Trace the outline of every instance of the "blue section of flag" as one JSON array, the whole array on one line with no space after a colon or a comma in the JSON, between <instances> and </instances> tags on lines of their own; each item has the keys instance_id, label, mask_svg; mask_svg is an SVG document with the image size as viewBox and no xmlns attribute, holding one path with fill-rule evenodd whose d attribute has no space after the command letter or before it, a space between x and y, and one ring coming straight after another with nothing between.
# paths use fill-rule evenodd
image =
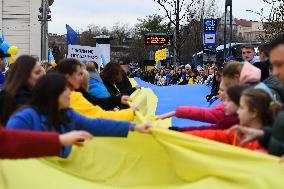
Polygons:
<instances>
[{"instance_id":1,"label":"blue section of flag","mask_svg":"<svg viewBox=\"0 0 284 189\"><path fill-rule=\"evenodd\" d=\"M177 106L196 106L206 108L212 107L219 104L221 100L216 100L209 103L206 100L206 95L210 93L210 88L204 85L182 85L162 86L164 87L154 85L143 81L139 78L135 78L136 81L140 86L152 89L158 98L158 103L156 111L156 115L160 115L171 111L175 111ZM182 119L174 117L173 116L172 121L173 126L181 127L190 126L203 126L210 125L209 123L199 122L200 121L195 121L188 119Z\"/></svg>"},{"instance_id":2,"label":"blue section of flag","mask_svg":"<svg viewBox=\"0 0 284 189\"><path fill-rule=\"evenodd\" d=\"M77 32L74 31L70 26L66 24L67 34L67 45L71 45L75 44L78 39L78 35Z\"/></svg>"}]
</instances>

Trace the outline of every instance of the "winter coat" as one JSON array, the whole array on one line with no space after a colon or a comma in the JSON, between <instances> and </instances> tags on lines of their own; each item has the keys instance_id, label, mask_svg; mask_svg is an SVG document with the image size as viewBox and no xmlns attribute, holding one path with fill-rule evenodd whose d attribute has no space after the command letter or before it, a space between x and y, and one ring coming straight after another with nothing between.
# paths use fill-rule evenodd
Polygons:
<instances>
[{"instance_id":1,"label":"winter coat","mask_svg":"<svg viewBox=\"0 0 284 189\"><path fill-rule=\"evenodd\" d=\"M222 101L221 103L209 109L207 108L203 108L191 106L181 106L176 109L176 117L181 118L189 119L197 121L206 122L214 124L220 123L220 122L232 124L237 124L238 122L235 115L233 116L226 116L224 110L224 105Z\"/></svg>"},{"instance_id":2,"label":"winter coat","mask_svg":"<svg viewBox=\"0 0 284 189\"><path fill-rule=\"evenodd\" d=\"M33 158L47 156L59 156L60 154L61 145L59 140L59 136L57 133L49 132L36 132L32 131L12 130L6 130L2 127L0 127L0 159L12 159Z\"/></svg>"},{"instance_id":3,"label":"winter coat","mask_svg":"<svg viewBox=\"0 0 284 189\"><path fill-rule=\"evenodd\" d=\"M259 83L261 79L261 70L251 64L247 62L243 65L243 67L240 74L240 83Z\"/></svg>"},{"instance_id":4,"label":"winter coat","mask_svg":"<svg viewBox=\"0 0 284 189\"><path fill-rule=\"evenodd\" d=\"M15 98L11 105L11 109L7 110L7 105L6 107L4 100L5 102L6 95L11 95L5 91L4 90L0 92L0 123L5 126L11 114L18 109L23 106L29 103L30 100L33 92L25 87L21 87L16 93Z\"/></svg>"},{"instance_id":5,"label":"winter coat","mask_svg":"<svg viewBox=\"0 0 284 189\"><path fill-rule=\"evenodd\" d=\"M263 62L257 62L253 64L253 65L261 70L261 81L263 81L269 77L270 75L270 69L271 65L268 59L267 61Z\"/></svg>"},{"instance_id":6,"label":"winter coat","mask_svg":"<svg viewBox=\"0 0 284 189\"><path fill-rule=\"evenodd\" d=\"M237 146L251 150L255 151L259 151L267 153L267 149L266 149L260 145L258 141L249 142L249 143L241 145L239 140L237 138L237 131L234 131L230 133L229 134L228 130L197 130L193 131L188 131L183 133L188 134L196 136L203 138L220 142Z\"/></svg>"},{"instance_id":7,"label":"winter coat","mask_svg":"<svg viewBox=\"0 0 284 189\"><path fill-rule=\"evenodd\" d=\"M274 99L278 101L283 103L284 101L284 87L275 76L271 76L269 77L265 80L263 82L270 90L272 92Z\"/></svg>"},{"instance_id":8,"label":"winter coat","mask_svg":"<svg viewBox=\"0 0 284 189\"><path fill-rule=\"evenodd\" d=\"M273 126L268 126L261 129L264 131L265 135L262 139L259 140L262 145L266 147L267 145L270 154L277 155L275 156L280 156L284 155L284 110L282 109L283 110L279 111L275 120Z\"/></svg>"},{"instance_id":9,"label":"winter coat","mask_svg":"<svg viewBox=\"0 0 284 189\"><path fill-rule=\"evenodd\" d=\"M128 109L117 111L106 111L99 107L100 106L95 106L91 103L85 98L83 97L82 93L78 92L72 91L70 97L70 108L74 109L77 112L85 116L92 118L101 118L108 119L119 120L132 121L134 118L134 113L132 110Z\"/></svg>"},{"instance_id":10,"label":"winter coat","mask_svg":"<svg viewBox=\"0 0 284 189\"><path fill-rule=\"evenodd\" d=\"M126 73L124 71L122 74L122 80L121 82L116 84L116 85L122 95L123 94L130 96L135 90L136 92L136 88L134 86L133 88L128 78Z\"/></svg>"},{"instance_id":11,"label":"winter coat","mask_svg":"<svg viewBox=\"0 0 284 189\"><path fill-rule=\"evenodd\" d=\"M91 119L81 115L70 109L65 112L65 116L69 118L70 121L67 126L60 123L58 132L62 134L74 130L84 130L90 133L95 136L108 136L123 137L127 137L130 128L131 122L116 121L101 119ZM32 108L27 108L18 112L10 118L7 124L7 128L10 129L35 130L33 131L47 131L49 130L46 124L47 120L47 116L38 112ZM68 157L71 151L71 146L66 146L61 148L61 157Z\"/></svg>"},{"instance_id":12,"label":"winter coat","mask_svg":"<svg viewBox=\"0 0 284 189\"><path fill-rule=\"evenodd\" d=\"M96 98L96 97L92 95L87 91L83 88L81 88L75 91L82 93L83 96L91 103L96 106L96 105L100 106L103 110L113 110L115 108L121 107L121 99L122 95L109 97L105 98Z\"/></svg>"},{"instance_id":13,"label":"winter coat","mask_svg":"<svg viewBox=\"0 0 284 189\"><path fill-rule=\"evenodd\" d=\"M99 75L100 74L98 74L94 72L89 72L89 78L90 76L89 85L89 90L88 92L95 97L100 98L106 98L110 96L110 95L107 89Z\"/></svg>"}]
</instances>

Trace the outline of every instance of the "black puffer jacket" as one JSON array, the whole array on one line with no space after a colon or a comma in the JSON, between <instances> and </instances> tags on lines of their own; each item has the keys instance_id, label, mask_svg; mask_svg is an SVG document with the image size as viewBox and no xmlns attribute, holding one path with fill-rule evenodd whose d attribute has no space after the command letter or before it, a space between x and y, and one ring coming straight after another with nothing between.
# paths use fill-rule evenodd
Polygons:
<instances>
[{"instance_id":1,"label":"black puffer jacket","mask_svg":"<svg viewBox=\"0 0 284 189\"><path fill-rule=\"evenodd\" d=\"M28 104L30 100L32 95L32 91L26 88L20 88L22 89L18 90L14 98L8 93L5 91L4 90L0 92L0 123L5 126L9 118L15 111L23 106Z\"/></svg>"},{"instance_id":2,"label":"black puffer jacket","mask_svg":"<svg viewBox=\"0 0 284 189\"><path fill-rule=\"evenodd\" d=\"M102 109L107 110L113 110L115 108L120 108L125 107L121 104L121 101L122 95L107 97L109 98L97 98L93 96L87 91L83 88L81 88L75 91L80 92L81 92L84 97L91 103L94 105L97 105L101 107ZM129 106L127 106L124 108L129 108Z\"/></svg>"},{"instance_id":3,"label":"black puffer jacket","mask_svg":"<svg viewBox=\"0 0 284 189\"><path fill-rule=\"evenodd\" d=\"M273 155L280 156L284 155L284 110L282 110L278 112L277 117L272 127L265 127L261 129L264 131L265 135L260 141L260 144L265 147L268 147L269 153Z\"/></svg>"},{"instance_id":4,"label":"black puffer jacket","mask_svg":"<svg viewBox=\"0 0 284 189\"><path fill-rule=\"evenodd\" d=\"M117 88L118 88L121 94L129 95L130 96L136 89L134 86L133 88L128 78L126 73L124 71L122 75L122 80L121 82L117 84Z\"/></svg>"},{"instance_id":5,"label":"black puffer jacket","mask_svg":"<svg viewBox=\"0 0 284 189\"><path fill-rule=\"evenodd\" d=\"M278 101L283 103L284 101L284 88L283 84L280 83L276 77L272 76L269 77L265 80L262 82L267 85L267 86L271 91L274 96L274 99Z\"/></svg>"}]
</instances>

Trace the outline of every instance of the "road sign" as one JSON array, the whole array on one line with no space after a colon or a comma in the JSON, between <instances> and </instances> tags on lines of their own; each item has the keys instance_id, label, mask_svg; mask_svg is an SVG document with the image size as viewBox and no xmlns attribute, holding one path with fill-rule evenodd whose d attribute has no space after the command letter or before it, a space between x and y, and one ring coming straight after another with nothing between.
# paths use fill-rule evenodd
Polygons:
<instances>
[{"instance_id":1,"label":"road sign","mask_svg":"<svg viewBox=\"0 0 284 189\"><path fill-rule=\"evenodd\" d=\"M216 33L204 33L204 45L216 45Z\"/></svg>"},{"instance_id":2,"label":"road sign","mask_svg":"<svg viewBox=\"0 0 284 189\"><path fill-rule=\"evenodd\" d=\"M217 27L218 23L217 19L204 19L204 32L215 32L217 31Z\"/></svg>"},{"instance_id":3,"label":"road sign","mask_svg":"<svg viewBox=\"0 0 284 189\"><path fill-rule=\"evenodd\" d=\"M204 19L204 26L203 45L204 45L203 52L203 61L205 62L212 61L216 61L216 44L217 38L216 40L217 27L218 23L217 19Z\"/></svg>"}]
</instances>

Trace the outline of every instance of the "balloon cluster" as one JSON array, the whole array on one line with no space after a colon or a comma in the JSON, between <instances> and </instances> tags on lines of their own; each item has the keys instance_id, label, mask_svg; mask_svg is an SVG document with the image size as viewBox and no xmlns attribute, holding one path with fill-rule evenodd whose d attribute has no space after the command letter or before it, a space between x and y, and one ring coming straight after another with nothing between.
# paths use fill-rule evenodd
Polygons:
<instances>
[{"instance_id":1,"label":"balloon cluster","mask_svg":"<svg viewBox=\"0 0 284 189\"><path fill-rule=\"evenodd\" d=\"M8 63L9 65L15 62L14 58L12 57L18 54L18 47L16 46L12 46L8 43L4 41L4 39L3 34L1 38L0 36L0 49L2 49L2 50L5 54L9 54L12 56L8 57Z\"/></svg>"}]
</instances>

